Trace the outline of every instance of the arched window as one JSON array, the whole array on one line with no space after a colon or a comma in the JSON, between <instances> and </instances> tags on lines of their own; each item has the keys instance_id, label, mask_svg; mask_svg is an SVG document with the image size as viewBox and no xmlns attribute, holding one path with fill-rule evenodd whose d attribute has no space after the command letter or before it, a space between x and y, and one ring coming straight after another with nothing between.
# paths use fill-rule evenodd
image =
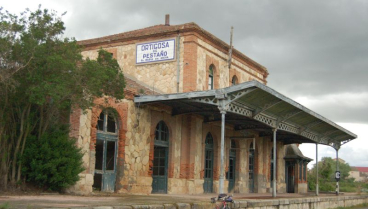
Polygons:
<instances>
[{"instance_id":1,"label":"arched window","mask_svg":"<svg viewBox=\"0 0 368 209\"><path fill-rule=\"evenodd\" d=\"M168 128L164 122L162 121L161 121L157 124L155 132L155 141L157 141L168 142L169 138L169 133Z\"/></svg>"},{"instance_id":2,"label":"arched window","mask_svg":"<svg viewBox=\"0 0 368 209\"><path fill-rule=\"evenodd\" d=\"M232 78L232 82L231 80L232 85L234 85L238 84L238 80L237 76L234 75Z\"/></svg>"},{"instance_id":3,"label":"arched window","mask_svg":"<svg viewBox=\"0 0 368 209\"><path fill-rule=\"evenodd\" d=\"M98 131L113 133L117 133L117 124L116 124L114 116L110 113L106 112L108 111L102 111L98 119L97 128Z\"/></svg>"},{"instance_id":4,"label":"arched window","mask_svg":"<svg viewBox=\"0 0 368 209\"><path fill-rule=\"evenodd\" d=\"M208 90L210 90L214 89L214 65L210 65L209 70L208 85Z\"/></svg>"},{"instance_id":5,"label":"arched window","mask_svg":"<svg viewBox=\"0 0 368 209\"><path fill-rule=\"evenodd\" d=\"M208 133L206 137L205 142L206 146L213 146L213 138L211 134L212 133Z\"/></svg>"}]
</instances>

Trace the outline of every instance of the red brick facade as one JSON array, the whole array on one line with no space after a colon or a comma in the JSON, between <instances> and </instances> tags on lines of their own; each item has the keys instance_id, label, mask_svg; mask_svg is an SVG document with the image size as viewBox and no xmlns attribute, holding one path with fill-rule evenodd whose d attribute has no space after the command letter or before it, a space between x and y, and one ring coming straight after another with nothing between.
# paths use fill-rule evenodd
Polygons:
<instances>
[{"instance_id":1,"label":"red brick facade","mask_svg":"<svg viewBox=\"0 0 368 209\"><path fill-rule=\"evenodd\" d=\"M185 50L183 64L184 62L183 81L183 92L188 92L195 91L197 86L197 57L197 53L198 49L197 48L197 44L198 40L196 36L192 35L185 37L184 46Z\"/></svg>"}]
</instances>

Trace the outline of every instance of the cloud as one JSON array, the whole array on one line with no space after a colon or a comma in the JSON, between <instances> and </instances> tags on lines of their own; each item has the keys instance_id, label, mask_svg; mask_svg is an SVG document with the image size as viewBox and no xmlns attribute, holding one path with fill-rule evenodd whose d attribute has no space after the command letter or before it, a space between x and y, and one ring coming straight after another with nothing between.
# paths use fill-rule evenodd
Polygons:
<instances>
[{"instance_id":1,"label":"cloud","mask_svg":"<svg viewBox=\"0 0 368 209\"><path fill-rule=\"evenodd\" d=\"M366 130L368 130L368 124L350 123L337 123L341 126L349 130L358 135L358 138L351 141L341 147L339 151L339 158L344 160L351 166L357 166L368 167L368 153L366 149L368 146L368 134ZM315 164L316 154L316 148L315 144L301 144L299 148L305 156L314 159L308 166L310 168ZM331 147L323 145L318 145L318 157L320 162L322 157L327 157L336 158L336 151Z\"/></svg>"},{"instance_id":2,"label":"cloud","mask_svg":"<svg viewBox=\"0 0 368 209\"><path fill-rule=\"evenodd\" d=\"M323 95L309 96L304 96L296 97L295 101L330 119L334 121L341 122L368 123L367 111L368 97L368 92L338 92L336 93Z\"/></svg>"},{"instance_id":3,"label":"cloud","mask_svg":"<svg viewBox=\"0 0 368 209\"><path fill-rule=\"evenodd\" d=\"M92 0L88 1L72 0L57 1L53 0L39 0L43 7L57 10L60 14L67 10L67 15L63 19L67 28L65 35L75 37L79 40L92 38L124 32L164 23L164 14L170 14L171 24L181 24L189 22L195 22L203 28L224 41L229 43L230 27L234 25L234 47L267 68L270 74L268 78L268 85L286 96L298 101L310 109L334 121L355 124L346 128L359 135L359 139L351 141L341 149L341 157L346 158L350 164L357 163L363 166L367 166L366 144L367 138L363 130L368 130L367 104L368 84L367 80L368 76L368 15L367 11L368 1L362 0L328 0L322 1L318 0L302 1L284 0L274 1L270 0L254 1L235 0L230 3L220 0L202 1L189 0L185 1L142 0L138 1L128 0ZM21 12L27 7L34 10L38 4L31 1L14 0L1 2L3 7L14 12ZM334 156L334 149L321 146L320 150L321 156ZM362 129L354 130L362 125ZM345 150L349 150L345 157ZM309 150L313 152L314 147Z\"/></svg>"}]
</instances>

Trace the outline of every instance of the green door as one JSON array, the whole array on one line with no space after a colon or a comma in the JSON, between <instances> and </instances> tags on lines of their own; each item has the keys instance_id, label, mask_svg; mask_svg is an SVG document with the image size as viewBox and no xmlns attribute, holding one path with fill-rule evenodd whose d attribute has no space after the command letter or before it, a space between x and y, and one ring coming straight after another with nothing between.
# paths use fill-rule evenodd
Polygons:
<instances>
[{"instance_id":1,"label":"green door","mask_svg":"<svg viewBox=\"0 0 368 209\"><path fill-rule=\"evenodd\" d=\"M95 166L94 181L93 188L105 192L114 192L115 188L116 174L116 167L117 145L118 136L117 133L117 128L114 117L110 114L106 112L102 112L98 120L97 129L97 134L95 148L95 159L96 157Z\"/></svg>"},{"instance_id":2,"label":"green door","mask_svg":"<svg viewBox=\"0 0 368 209\"><path fill-rule=\"evenodd\" d=\"M152 177L153 177L152 189L152 193L167 193L167 147L154 146L154 151L153 173Z\"/></svg>"},{"instance_id":3,"label":"green door","mask_svg":"<svg viewBox=\"0 0 368 209\"><path fill-rule=\"evenodd\" d=\"M253 143L251 143L249 151L249 193L254 193L254 154Z\"/></svg>"},{"instance_id":4,"label":"green door","mask_svg":"<svg viewBox=\"0 0 368 209\"><path fill-rule=\"evenodd\" d=\"M213 139L211 134L209 132L206 137L205 144L205 149L204 176L204 183L203 185L204 193L212 193L213 191L213 154L214 156L213 149Z\"/></svg>"},{"instance_id":5,"label":"green door","mask_svg":"<svg viewBox=\"0 0 368 209\"><path fill-rule=\"evenodd\" d=\"M152 183L152 193L167 193L168 171L168 155L169 139L169 135L168 128L165 123L161 120L156 127L155 137L153 165L152 170L153 170L152 175L153 180Z\"/></svg>"},{"instance_id":6,"label":"green door","mask_svg":"<svg viewBox=\"0 0 368 209\"><path fill-rule=\"evenodd\" d=\"M231 140L231 148L229 154L229 169L227 174L227 178L229 183L228 188L228 192L233 192L233 191L235 184L235 179L236 161L236 144L234 140Z\"/></svg>"}]
</instances>

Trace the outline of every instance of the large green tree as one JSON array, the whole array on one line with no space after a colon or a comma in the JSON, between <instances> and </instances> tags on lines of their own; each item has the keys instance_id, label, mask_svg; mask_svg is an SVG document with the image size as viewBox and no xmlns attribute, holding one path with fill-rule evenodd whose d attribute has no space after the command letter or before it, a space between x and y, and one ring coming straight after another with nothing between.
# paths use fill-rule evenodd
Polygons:
<instances>
[{"instance_id":1,"label":"large green tree","mask_svg":"<svg viewBox=\"0 0 368 209\"><path fill-rule=\"evenodd\" d=\"M26 144L26 139L32 135L40 139L50 128L62 123L68 123L68 116L73 107L87 109L93 106L93 101L96 97L111 96L121 100L124 96L125 84L123 74L117 62L110 53L100 50L98 60L83 59L81 55L81 48L73 38L62 38L65 27L61 17L55 12L40 7L35 11L26 10L18 16L0 9L0 158L1 162L0 169L0 184L1 188L7 188L8 182L14 184L21 179L21 165L20 160Z\"/></svg>"},{"instance_id":2,"label":"large green tree","mask_svg":"<svg viewBox=\"0 0 368 209\"><path fill-rule=\"evenodd\" d=\"M336 181L335 177L336 165L336 161L329 157L323 157L319 163L318 161L318 172L319 186L321 191L332 191L335 189L334 185ZM339 170L341 174L340 178L340 182L344 182L349 180L347 178L349 175L349 171L351 170L350 165L346 163L338 162ZM311 169L309 173L308 180L309 188L313 190L315 189L316 177L316 165L314 165L312 169Z\"/></svg>"}]
</instances>

